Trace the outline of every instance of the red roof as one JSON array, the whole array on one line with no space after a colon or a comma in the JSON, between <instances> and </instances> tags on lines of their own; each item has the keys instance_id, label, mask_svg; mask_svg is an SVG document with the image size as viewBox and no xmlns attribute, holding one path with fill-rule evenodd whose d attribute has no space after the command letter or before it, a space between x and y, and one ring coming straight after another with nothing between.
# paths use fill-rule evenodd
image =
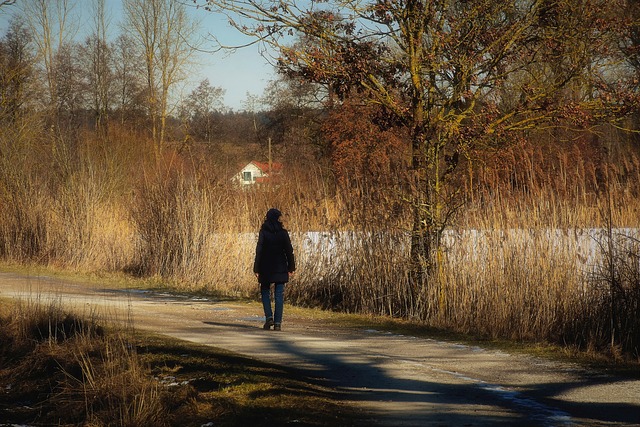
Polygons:
<instances>
[{"instance_id":1,"label":"red roof","mask_svg":"<svg viewBox=\"0 0 640 427\"><path fill-rule=\"evenodd\" d=\"M268 174L269 172L269 164L267 163L263 163L255 161L252 161L253 164L260 169L263 173ZM282 163L275 162L271 162L271 171L275 173L280 172L282 171L283 167Z\"/></svg>"}]
</instances>

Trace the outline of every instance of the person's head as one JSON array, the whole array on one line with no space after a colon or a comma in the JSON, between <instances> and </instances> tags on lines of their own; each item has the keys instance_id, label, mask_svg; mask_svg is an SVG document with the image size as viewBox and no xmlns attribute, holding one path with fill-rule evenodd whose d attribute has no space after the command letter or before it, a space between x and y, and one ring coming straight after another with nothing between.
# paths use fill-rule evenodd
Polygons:
<instances>
[{"instance_id":1,"label":"person's head","mask_svg":"<svg viewBox=\"0 0 640 427\"><path fill-rule=\"evenodd\" d=\"M282 215L282 214L279 210L275 208L272 208L267 211L266 216L266 220L272 222L279 222Z\"/></svg>"}]
</instances>

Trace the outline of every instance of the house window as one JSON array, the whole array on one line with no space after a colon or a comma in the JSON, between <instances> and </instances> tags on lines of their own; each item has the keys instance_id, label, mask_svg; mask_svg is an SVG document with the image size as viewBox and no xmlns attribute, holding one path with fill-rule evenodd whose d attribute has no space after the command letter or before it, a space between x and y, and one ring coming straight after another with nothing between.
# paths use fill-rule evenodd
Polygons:
<instances>
[{"instance_id":1,"label":"house window","mask_svg":"<svg viewBox=\"0 0 640 427\"><path fill-rule=\"evenodd\" d=\"M250 182L252 180L251 173L250 171L244 171L242 177L243 175L243 181L248 182Z\"/></svg>"}]
</instances>

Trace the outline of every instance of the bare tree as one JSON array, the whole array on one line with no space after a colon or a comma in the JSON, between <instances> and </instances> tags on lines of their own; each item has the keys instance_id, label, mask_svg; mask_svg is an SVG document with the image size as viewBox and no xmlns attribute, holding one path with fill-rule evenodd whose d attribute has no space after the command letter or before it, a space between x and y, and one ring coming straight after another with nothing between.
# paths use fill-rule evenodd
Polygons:
<instances>
[{"instance_id":1,"label":"bare tree","mask_svg":"<svg viewBox=\"0 0 640 427\"><path fill-rule=\"evenodd\" d=\"M7 32L0 42L0 120L6 120L14 124L24 113L25 105L27 105L32 94L30 89L34 78L34 56L31 46L31 36L21 21L13 20L10 24Z\"/></svg>"},{"instance_id":2,"label":"bare tree","mask_svg":"<svg viewBox=\"0 0 640 427\"><path fill-rule=\"evenodd\" d=\"M126 19L125 27L130 29L134 38L143 52L144 58L149 115L151 119L152 133L155 144L157 156L161 153L165 140L166 120L170 110L170 99L171 91L175 85L185 77L185 68L195 48L190 43L197 28L196 23L187 16L184 4L171 0L123 0Z\"/></svg>"},{"instance_id":3,"label":"bare tree","mask_svg":"<svg viewBox=\"0 0 640 427\"><path fill-rule=\"evenodd\" d=\"M268 107L263 114L261 130L259 137L259 141L265 141L271 138L274 144L274 152L281 156L285 154L288 147L296 146L294 163L300 164L302 160L309 160L314 163L319 151L327 147L323 144L325 134L319 129L321 124L326 118L326 92L325 88L302 79L280 75L278 79L273 80L266 86L264 94L264 104Z\"/></svg>"},{"instance_id":4,"label":"bare tree","mask_svg":"<svg viewBox=\"0 0 640 427\"><path fill-rule=\"evenodd\" d=\"M95 115L96 129L99 133L105 133L112 93L111 89L113 80L111 66L111 48L108 41L110 19L106 9L106 0L92 0L91 5L93 19L91 23L92 29L91 35L86 39L83 49L88 85L92 107Z\"/></svg>"},{"instance_id":5,"label":"bare tree","mask_svg":"<svg viewBox=\"0 0 640 427\"><path fill-rule=\"evenodd\" d=\"M146 104L143 99L144 86L145 86L142 76L144 73L140 64L140 56L136 53L135 44L131 37L123 33L111 44L112 58L113 81L114 91L114 107L118 112L121 124L124 124L125 119L142 114Z\"/></svg>"},{"instance_id":6,"label":"bare tree","mask_svg":"<svg viewBox=\"0 0 640 427\"><path fill-rule=\"evenodd\" d=\"M71 21L71 14L74 4L72 0L25 0L22 4L25 19L33 35L33 39L37 49L39 58L43 64L48 92L48 98L49 111L55 128L58 127L58 109L59 80L57 73L56 58L60 49L65 45L69 45L76 31L75 23Z\"/></svg>"},{"instance_id":7,"label":"bare tree","mask_svg":"<svg viewBox=\"0 0 640 427\"><path fill-rule=\"evenodd\" d=\"M211 138L214 131L213 124L213 113L217 111L222 111L223 105L222 100L225 92L223 88L211 86L209 80L205 79L193 90L184 103L183 108L189 124L189 127L196 137L211 144Z\"/></svg>"},{"instance_id":8,"label":"bare tree","mask_svg":"<svg viewBox=\"0 0 640 427\"><path fill-rule=\"evenodd\" d=\"M142 49L145 67L146 90L148 113L151 119L152 135L154 142L157 138L158 114L158 89L156 67L156 57L159 43L158 41L160 30L160 8L162 3L156 0L148 2L139 0L125 0L123 3L126 16L125 27L131 30L132 37Z\"/></svg>"},{"instance_id":9,"label":"bare tree","mask_svg":"<svg viewBox=\"0 0 640 427\"><path fill-rule=\"evenodd\" d=\"M56 86L57 91L55 98L57 103L56 110L61 118L64 118L69 124L80 117L79 113L86 107L87 103L86 93L89 93L86 82L83 78L82 68L79 57L79 45L75 44L67 44L60 47L57 52L55 58L55 73L57 81Z\"/></svg>"},{"instance_id":10,"label":"bare tree","mask_svg":"<svg viewBox=\"0 0 640 427\"><path fill-rule=\"evenodd\" d=\"M558 93L587 78L592 56L608 44L607 26L602 23L610 3L603 0L380 0L365 1L353 0L311 2L256 0L210 0L200 5L212 10L227 13L230 21L239 31L276 48L279 71L326 85L333 100L345 99L355 90L363 94L365 101L382 107L386 116L384 126L401 126L409 133L412 149L411 170L406 185L413 208L411 253L413 294L419 300L421 286L431 279L437 281L442 234L462 204L457 187L448 184L457 171L461 159L468 156L475 145L482 143L498 143L506 133L534 127L567 112L566 105L557 105ZM514 94L507 109L501 97L504 93ZM310 42L291 44L293 35Z\"/></svg>"}]
</instances>

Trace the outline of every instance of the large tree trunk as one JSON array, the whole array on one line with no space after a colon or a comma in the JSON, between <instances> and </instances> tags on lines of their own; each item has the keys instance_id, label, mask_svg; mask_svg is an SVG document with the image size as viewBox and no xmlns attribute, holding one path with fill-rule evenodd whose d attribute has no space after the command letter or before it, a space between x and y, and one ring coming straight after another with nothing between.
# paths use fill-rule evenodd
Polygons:
<instances>
[{"instance_id":1,"label":"large tree trunk","mask_svg":"<svg viewBox=\"0 0 640 427\"><path fill-rule=\"evenodd\" d=\"M428 300L427 290L438 288L442 285L440 271L443 253L441 245L441 240L442 233L448 221L444 212L442 202L444 189L442 184L447 174L442 174L440 166L442 153L444 145L437 137L437 132L430 130L421 120L414 128L412 148L412 165L413 175L410 198L412 205L413 219L410 254L411 259L410 284L415 308L423 311L425 304L431 306L434 302ZM422 118L418 113L417 117Z\"/></svg>"},{"instance_id":2,"label":"large tree trunk","mask_svg":"<svg viewBox=\"0 0 640 427\"><path fill-rule=\"evenodd\" d=\"M434 266L434 254L437 249L438 240L433 225L433 204L429 201L434 197L431 193L433 187L429 181L430 163L428 152L428 143L421 122L415 129L412 139L412 165L413 175L410 199L412 204L413 218L410 255L411 259L411 277L412 296L415 302L421 299L422 289L427 286L432 275Z\"/></svg>"}]
</instances>

